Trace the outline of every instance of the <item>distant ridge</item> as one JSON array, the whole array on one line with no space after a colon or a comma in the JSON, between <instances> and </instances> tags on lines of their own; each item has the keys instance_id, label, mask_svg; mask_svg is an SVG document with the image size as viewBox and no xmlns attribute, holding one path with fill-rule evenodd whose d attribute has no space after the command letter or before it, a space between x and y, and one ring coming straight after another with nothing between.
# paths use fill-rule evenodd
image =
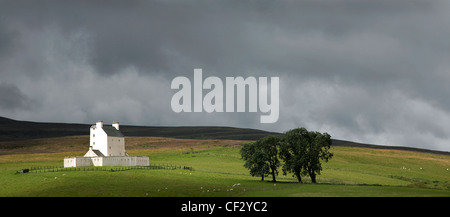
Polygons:
<instances>
[{"instance_id":1,"label":"distant ridge","mask_svg":"<svg viewBox=\"0 0 450 217\"><path fill-rule=\"evenodd\" d=\"M21 140L28 139L43 138L56 137L78 135L89 135L89 125L85 124L77 124L55 123L47 123L24 121L19 121L7 118L0 117L0 141Z\"/></svg>"},{"instance_id":2,"label":"distant ridge","mask_svg":"<svg viewBox=\"0 0 450 217\"><path fill-rule=\"evenodd\" d=\"M333 146L350 147L368 148L375 149L387 149L396 150L411 151L427 153L439 154L446 155L450 155L450 152L441 151L425 149L409 147L399 146L388 146L382 145L368 144L360 143L349 141L334 139L333 139L332 143Z\"/></svg>"},{"instance_id":3,"label":"distant ridge","mask_svg":"<svg viewBox=\"0 0 450 217\"><path fill-rule=\"evenodd\" d=\"M269 135L279 135L279 133L270 132L261 130L229 127L205 126L181 126L175 127L137 126L121 125L120 130L125 136L143 136L166 137L188 139L220 139L243 140L256 140ZM4 141L30 139L80 135L89 135L89 130L90 124L56 123L39 122L21 121L0 117L0 141Z\"/></svg>"},{"instance_id":4,"label":"distant ridge","mask_svg":"<svg viewBox=\"0 0 450 217\"><path fill-rule=\"evenodd\" d=\"M135 126L121 125L120 130L126 136L142 136L165 137L184 139L218 139L241 140L256 140L271 135L281 135L280 133L244 128L209 126L178 126L174 127L156 126ZM58 123L19 121L3 117L0 117L0 142L5 141L23 140L30 139L68 136L83 135L89 135L89 130L90 124ZM432 150L408 147L392 146L386 146L370 144L366 144L342 140L332 139L332 146L354 147L378 149L387 149L412 151L439 154L450 155L450 152Z\"/></svg>"}]
</instances>

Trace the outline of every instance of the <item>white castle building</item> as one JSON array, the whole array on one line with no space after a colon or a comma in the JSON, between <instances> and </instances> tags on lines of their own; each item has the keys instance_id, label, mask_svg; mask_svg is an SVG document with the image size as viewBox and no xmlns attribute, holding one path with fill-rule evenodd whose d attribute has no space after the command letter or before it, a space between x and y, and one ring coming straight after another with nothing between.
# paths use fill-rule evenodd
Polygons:
<instances>
[{"instance_id":1,"label":"white castle building","mask_svg":"<svg viewBox=\"0 0 450 217\"><path fill-rule=\"evenodd\" d=\"M66 157L64 160L64 167L72 167L95 166L149 166L149 157L143 156L128 156L125 150L125 139L123 134L119 130L119 122L113 122L111 126L104 126L102 121L97 121L96 124L90 127L90 147L86 154L82 157Z\"/></svg>"}]
</instances>

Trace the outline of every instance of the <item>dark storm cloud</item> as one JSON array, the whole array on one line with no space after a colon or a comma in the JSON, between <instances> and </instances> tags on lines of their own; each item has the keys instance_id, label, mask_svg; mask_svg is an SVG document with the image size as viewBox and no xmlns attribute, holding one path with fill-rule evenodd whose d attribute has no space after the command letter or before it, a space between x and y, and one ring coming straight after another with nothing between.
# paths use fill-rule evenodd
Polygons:
<instances>
[{"instance_id":1,"label":"dark storm cloud","mask_svg":"<svg viewBox=\"0 0 450 217\"><path fill-rule=\"evenodd\" d=\"M0 95L11 107L2 102L2 115L25 119L79 122L91 122L98 119L111 122L117 118L123 123L150 125L223 125L257 128L281 132L294 127L305 126L313 130L327 131L336 138L351 139L362 142L411 146L449 150L449 135L444 129L450 128L450 103L448 99L450 76L450 23L448 15L449 3L445 1L343 1L310 0L306 1L169 1L0 1L0 64L1 88L8 93ZM280 119L276 124L264 125L258 123L259 114L211 113L172 113L169 100L174 91L170 90L170 80L181 75L193 79L193 68L203 68L204 77L211 76L280 76ZM39 103L26 110L11 110L28 107L30 98Z\"/></svg>"},{"instance_id":2,"label":"dark storm cloud","mask_svg":"<svg viewBox=\"0 0 450 217\"><path fill-rule=\"evenodd\" d=\"M10 111L15 110L19 110L28 109L32 103L32 101L25 95L21 91L18 87L12 84L6 83L0 83L0 108L6 110Z\"/></svg>"}]
</instances>

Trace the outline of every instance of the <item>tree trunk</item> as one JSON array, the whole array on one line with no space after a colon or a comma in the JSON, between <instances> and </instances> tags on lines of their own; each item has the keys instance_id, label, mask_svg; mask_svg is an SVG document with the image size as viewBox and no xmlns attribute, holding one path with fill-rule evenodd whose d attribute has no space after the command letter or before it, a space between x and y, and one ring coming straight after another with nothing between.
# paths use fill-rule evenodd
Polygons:
<instances>
[{"instance_id":1,"label":"tree trunk","mask_svg":"<svg viewBox=\"0 0 450 217\"><path fill-rule=\"evenodd\" d=\"M272 172L273 182L276 182L275 173L275 172L272 168Z\"/></svg>"},{"instance_id":2,"label":"tree trunk","mask_svg":"<svg viewBox=\"0 0 450 217\"><path fill-rule=\"evenodd\" d=\"M316 183L316 174L313 172L311 172L310 175L312 183Z\"/></svg>"},{"instance_id":3,"label":"tree trunk","mask_svg":"<svg viewBox=\"0 0 450 217\"><path fill-rule=\"evenodd\" d=\"M300 174L300 170L299 172L296 172L295 175L297 178L299 182L299 183L303 183L302 182Z\"/></svg>"},{"instance_id":4,"label":"tree trunk","mask_svg":"<svg viewBox=\"0 0 450 217\"><path fill-rule=\"evenodd\" d=\"M262 178L261 181L264 181L264 175L262 175L261 178Z\"/></svg>"}]
</instances>

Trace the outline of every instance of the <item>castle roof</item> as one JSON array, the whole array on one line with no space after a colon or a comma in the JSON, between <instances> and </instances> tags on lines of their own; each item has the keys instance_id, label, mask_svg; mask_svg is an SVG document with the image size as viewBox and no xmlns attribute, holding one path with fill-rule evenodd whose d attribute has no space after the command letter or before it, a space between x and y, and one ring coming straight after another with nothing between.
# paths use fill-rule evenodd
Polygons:
<instances>
[{"instance_id":1,"label":"castle roof","mask_svg":"<svg viewBox=\"0 0 450 217\"><path fill-rule=\"evenodd\" d=\"M101 151L92 149L92 147L90 147L90 148L86 154L85 153L84 157L104 157L103 153Z\"/></svg>"},{"instance_id":2,"label":"castle roof","mask_svg":"<svg viewBox=\"0 0 450 217\"><path fill-rule=\"evenodd\" d=\"M91 150L99 157L104 157L104 156L101 151L97 150L93 150L95 149Z\"/></svg>"},{"instance_id":3,"label":"castle roof","mask_svg":"<svg viewBox=\"0 0 450 217\"><path fill-rule=\"evenodd\" d=\"M124 135L118 130L114 127L110 126L103 126L102 128L106 133L108 136L117 137L124 137Z\"/></svg>"}]
</instances>

